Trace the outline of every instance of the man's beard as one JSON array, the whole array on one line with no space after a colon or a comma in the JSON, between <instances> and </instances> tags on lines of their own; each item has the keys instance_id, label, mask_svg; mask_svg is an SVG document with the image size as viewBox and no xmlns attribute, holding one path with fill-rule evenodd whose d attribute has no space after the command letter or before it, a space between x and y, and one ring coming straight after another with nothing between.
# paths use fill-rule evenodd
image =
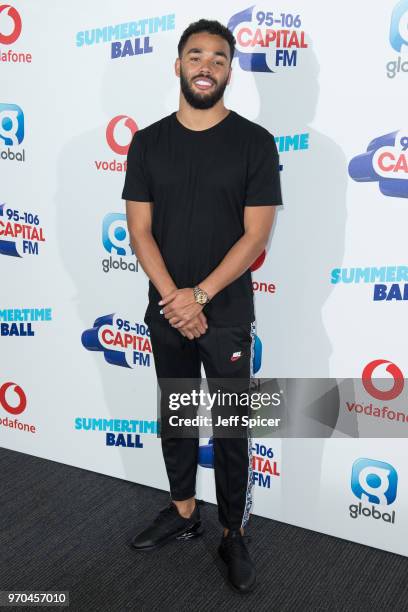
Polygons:
<instances>
[{"instance_id":1,"label":"man's beard","mask_svg":"<svg viewBox=\"0 0 408 612\"><path fill-rule=\"evenodd\" d=\"M188 81L183 74L182 70L180 70L180 84L181 90L186 100L193 108L200 109L208 109L214 106L222 97L226 88L228 78L222 83L215 87L212 93L205 93L201 94L194 92ZM210 80L214 83L213 79Z\"/></svg>"}]
</instances>

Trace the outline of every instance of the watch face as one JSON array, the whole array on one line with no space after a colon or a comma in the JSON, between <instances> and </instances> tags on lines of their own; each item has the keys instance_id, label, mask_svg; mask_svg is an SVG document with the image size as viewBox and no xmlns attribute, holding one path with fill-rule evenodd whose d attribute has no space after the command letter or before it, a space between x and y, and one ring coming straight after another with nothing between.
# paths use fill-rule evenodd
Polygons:
<instances>
[{"instance_id":1,"label":"watch face","mask_svg":"<svg viewBox=\"0 0 408 612\"><path fill-rule=\"evenodd\" d=\"M200 304L205 304L206 300L205 294L203 293L199 293L198 295L198 299Z\"/></svg>"}]
</instances>

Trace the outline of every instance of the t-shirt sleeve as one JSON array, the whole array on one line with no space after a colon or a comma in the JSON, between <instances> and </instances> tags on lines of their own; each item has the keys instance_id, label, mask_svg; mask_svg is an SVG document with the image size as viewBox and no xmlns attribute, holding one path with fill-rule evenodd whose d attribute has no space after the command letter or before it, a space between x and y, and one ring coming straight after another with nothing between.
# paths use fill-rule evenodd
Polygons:
<instances>
[{"instance_id":1,"label":"t-shirt sleeve","mask_svg":"<svg viewBox=\"0 0 408 612\"><path fill-rule=\"evenodd\" d=\"M282 201L279 166L279 157L274 137L272 135L260 145L256 146L250 154L247 177L246 193L244 206L282 205Z\"/></svg>"},{"instance_id":2,"label":"t-shirt sleeve","mask_svg":"<svg viewBox=\"0 0 408 612\"><path fill-rule=\"evenodd\" d=\"M129 147L127 158L127 166L124 186L122 194L122 199L137 201L143 201L150 202L152 199L148 179L144 162L143 143L140 134L136 131Z\"/></svg>"}]
</instances>

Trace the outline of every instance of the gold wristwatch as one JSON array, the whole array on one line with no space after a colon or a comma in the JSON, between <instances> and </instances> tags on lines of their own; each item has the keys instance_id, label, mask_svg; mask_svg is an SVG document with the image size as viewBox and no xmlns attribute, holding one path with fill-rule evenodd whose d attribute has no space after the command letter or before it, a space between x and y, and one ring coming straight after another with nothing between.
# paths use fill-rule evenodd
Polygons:
<instances>
[{"instance_id":1,"label":"gold wristwatch","mask_svg":"<svg viewBox=\"0 0 408 612\"><path fill-rule=\"evenodd\" d=\"M210 300L210 299L207 293L198 286L193 287L194 296L195 300L198 304L203 305L207 304Z\"/></svg>"}]
</instances>

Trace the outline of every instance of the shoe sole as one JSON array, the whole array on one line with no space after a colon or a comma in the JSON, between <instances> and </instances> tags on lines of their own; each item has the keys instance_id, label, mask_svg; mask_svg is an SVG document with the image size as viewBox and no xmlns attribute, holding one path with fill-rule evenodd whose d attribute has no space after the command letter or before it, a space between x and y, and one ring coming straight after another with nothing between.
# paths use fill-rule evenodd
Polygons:
<instances>
[{"instance_id":1,"label":"shoe sole","mask_svg":"<svg viewBox=\"0 0 408 612\"><path fill-rule=\"evenodd\" d=\"M251 593L255 589L257 582L256 577L253 583L248 589L242 590L234 586L227 576L227 578L226 582L228 587L234 591L236 593L240 593L238 594L245 595ZM218 553L223 562L228 566L227 560L223 557L222 549L218 548Z\"/></svg>"},{"instance_id":2,"label":"shoe sole","mask_svg":"<svg viewBox=\"0 0 408 612\"><path fill-rule=\"evenodd\" d=\"M134 550L143 551L148 551L157 549L174 540L186 541L202 536L204 532L204 530L200 522L192 527L179 533L170 535L165 539L158 543L148 547L143 547L135 546L131 541L131 546Z\"/></svg>"}]
</instances>

